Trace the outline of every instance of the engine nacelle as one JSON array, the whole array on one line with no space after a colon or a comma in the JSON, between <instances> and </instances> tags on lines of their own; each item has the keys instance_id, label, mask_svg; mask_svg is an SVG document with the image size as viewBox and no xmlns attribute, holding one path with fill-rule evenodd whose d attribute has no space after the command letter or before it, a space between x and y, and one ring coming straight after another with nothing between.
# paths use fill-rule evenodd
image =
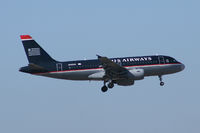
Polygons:
<instances>
[{"instance_id":1,"label":"engine nacelle","mask_svg":"<svg viewBox=\"0 0 200 133\"><path fill-rule=\"evenodd\" d=\"M144 79L144 69L136 69L138 68L130 70L128 71L133 75L133 79L136 80L140 80Z\"/></svg>"},{"instance_id":2,"label":"engine nacelle","mask_svg":"<svg viewBox=\"0 0 200 133\"><path fill-rule=\"evenodd\" d=\"M116 82L118 85L125 86L133 85L134 84L134 80L130 79L124 79L122 80L117 80Z\"/></svg>"}]
</instances>

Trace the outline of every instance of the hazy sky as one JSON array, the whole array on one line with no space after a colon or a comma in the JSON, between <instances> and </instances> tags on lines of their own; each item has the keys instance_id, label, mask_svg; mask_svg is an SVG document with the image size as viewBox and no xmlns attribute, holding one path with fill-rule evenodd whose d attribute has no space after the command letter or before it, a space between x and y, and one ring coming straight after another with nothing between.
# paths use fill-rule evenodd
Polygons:
<instances>
[{"instance_id":1,"label":"hazy sky","mask_svg":"<svg viewBox=\"0 0 200 133\"><path fill-rule=\"evenodd\" d=\"M1 50L0 54L1 64L0 71L1 75L0 96L0 133L53 133L57 132L62 133L123 133L200 133L200 89L199 84L200 64L199 60L200 56L199 52L200 48L200 2L197 0L168 0L164 1L156 0L142 0L138 1L132 0L128 1L110 0L95 1L91 0L74 1L60 0L53 1L47 0L8 0L0 2L0 42ZM80 82L54 79L26 74L18 72L19 68L28 64L19 35L28 33L55 59L62 61L81 59L94 59L96 54L111 57L163 54L171 56L185 64L186 69L180 73L163 76L165 87L160 87L158 77L148 77L141 81L137 81L134 86L126 87L117 86L105 93L101 93L102 82Z\"/></svg>"}]
</instances>

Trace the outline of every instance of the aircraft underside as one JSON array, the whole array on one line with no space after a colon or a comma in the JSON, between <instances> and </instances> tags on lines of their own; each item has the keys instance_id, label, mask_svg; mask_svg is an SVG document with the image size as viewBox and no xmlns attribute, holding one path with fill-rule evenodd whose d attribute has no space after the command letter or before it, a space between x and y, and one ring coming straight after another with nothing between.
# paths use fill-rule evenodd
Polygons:
<instances>
[{"instance_id":1,"label":"aircraft underside","mask_svg":"<svg viewBox=\"0 0 200 133\"><path fill-rule=\"evenodd\" d=\"M126 78L128 79L120 78L110 78L105 76L105 72L103 68L102 69L94 70L87 70L69 71L51 72L47 73L37 74L37 75L49 77L54 78L70 80L91 80L100 81L104 81L104 87L103 85L102 90L103 92L107 91L107 88L113 88L115 83L116 84L123 86L126 86L133 85L136 80L142 80L140 79L134 79L134 77ZM162 80L162 75L170 74L178 72L182 69L181 66L181 64L167 64L163 65L163 64L161 65L152 66L134 67L127 67L128 70L139 69L143 69L144 71L144 77L147 76L158 76L160 81L160 85L163 86L164 84L164 82Z\"/></svg>"}]
</instances>

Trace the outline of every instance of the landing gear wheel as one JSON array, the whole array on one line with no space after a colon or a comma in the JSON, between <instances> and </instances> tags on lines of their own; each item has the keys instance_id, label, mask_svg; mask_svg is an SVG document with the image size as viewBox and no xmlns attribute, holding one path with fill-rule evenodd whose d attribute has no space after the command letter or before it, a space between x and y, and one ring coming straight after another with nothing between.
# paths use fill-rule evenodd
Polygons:
<instances>
[{"instance_id":1,"label":"landing gear wheel","mask_svg":"<svg viewBox=\"0 0 200 133\"><path fill-rule=\"evenodd\" d=\"M160 82L160 86L164 86L164 82Z\"/></svg>"},{"instance_id":2,"label":"landing gear wheel","mask_svg":"<svg viewBox=\"0 0 200 133\"><path fill-rule=\"evenodd\" d=\"M101 89L102 92L105 92L109 89L105 86L103 86Z\"/></svg>"},{"instance_id":3,"label":"landing gear wheel","mask_svg":"<svg viewBox=\"0 0 200 133\"><path fill-rule=\"evenodd\" d=\"M163 86L164 84L164 82L162 80L162 76L160 75L158 76L160 81L160 86Z\"/></svg>"},{"instance_id":4,"label":"landing gear wheel","mask_svg":"<svg viewBox=\"0 0 200 133\"><path fill-rule=\"evenodd\" d=\"M108 89L109 87L110 89L114 87L114 83L112 82L111 81L108 85Z\"/></svg>"}]
</instances>

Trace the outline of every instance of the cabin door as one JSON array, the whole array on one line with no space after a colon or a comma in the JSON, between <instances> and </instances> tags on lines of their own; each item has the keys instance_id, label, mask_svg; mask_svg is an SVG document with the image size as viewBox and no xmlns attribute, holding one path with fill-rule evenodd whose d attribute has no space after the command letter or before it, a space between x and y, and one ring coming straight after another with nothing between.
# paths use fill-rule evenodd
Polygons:
<instances>
[{"instance_id":1,"label":"cabin door","mask_svg":"<svg viewBox=\"0 0 200 133\"><path fill-rule=\"evenodd\" d=\"M158 56L159 64L165 64L165 61L163 56Z\"/></svg>"},{"instance_id":2,"label":"cabin door","mask_svg":"<svg viewBox=\"0 0 200 133\"><path fill-rule=\"evenodd\" d=\"M63 70L62 67L62 63L57 63L56 65L57 71L62 71Z\"/></svg>"}]
</instances>

